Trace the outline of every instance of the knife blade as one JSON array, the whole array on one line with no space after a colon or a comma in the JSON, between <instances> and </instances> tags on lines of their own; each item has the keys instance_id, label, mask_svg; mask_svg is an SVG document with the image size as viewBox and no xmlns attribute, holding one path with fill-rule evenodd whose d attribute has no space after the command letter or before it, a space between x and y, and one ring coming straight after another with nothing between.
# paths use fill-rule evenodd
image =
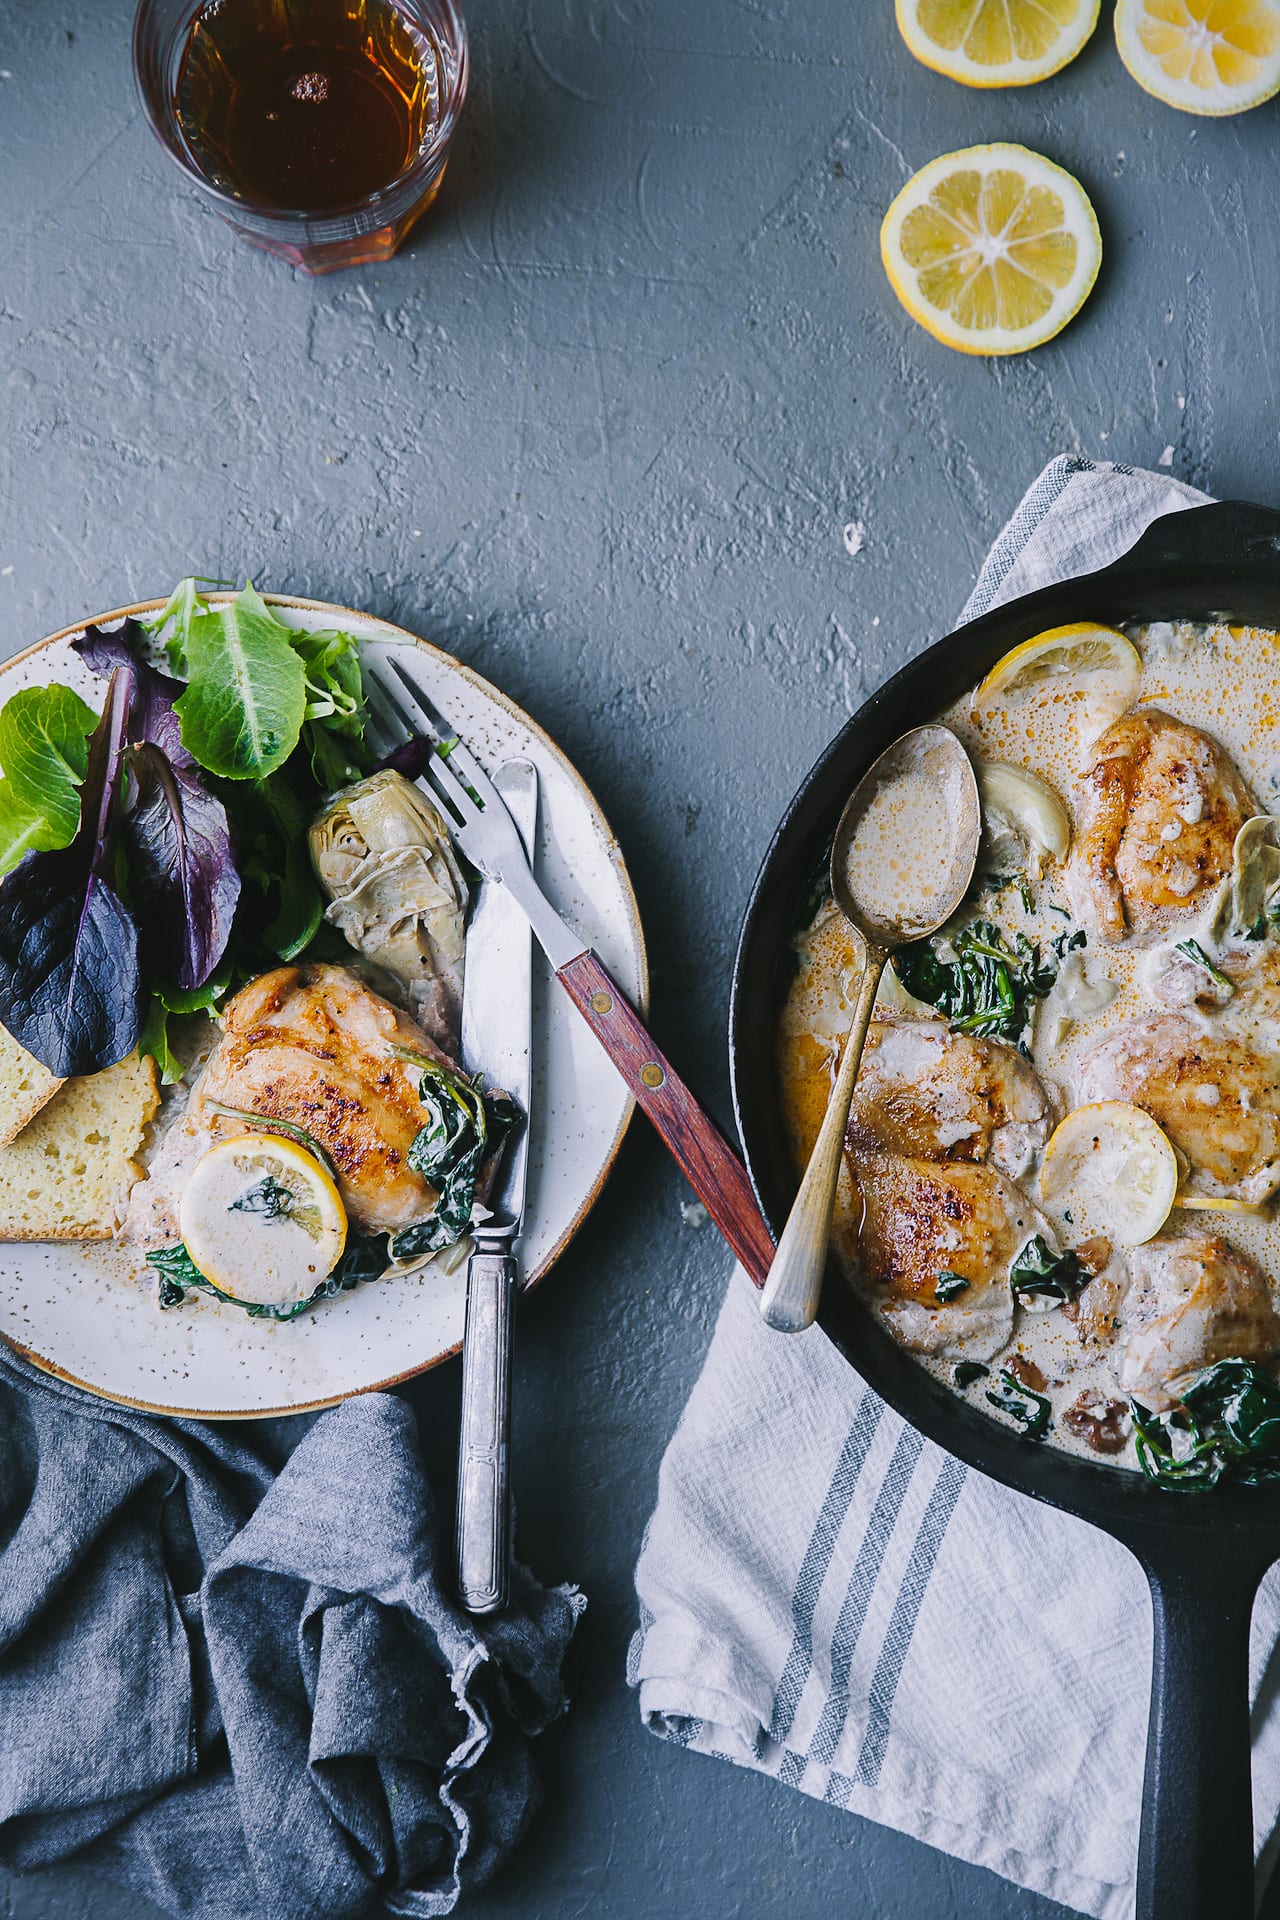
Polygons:
<instances>
[{"instance_id":1,"label":"knife blade","mask_svg":"<svg viewBox=\"0 0 1280 1920\"><path fill-rule=\"evenodd\" d=\"M526 916L501 884L483 881L468 930L462 1017L462 1053L469 1072L483 1074L485 1086L507 1093L520 1108L525 1120L508 1144L487 1202L492 1216L472 1230L476 1246L469 1262L463 1356L463 1386L455 1545L458 1593L471 1613L490 1614L504 1605L509 1591L510 1517L508 1465L511 1383L510 1360L512 1308L518 1268L513 1249L523 1222L529 1149L532 1066L532 937ZM509 760L493 778L533 860L538 794L536 768L527 760Z\"/></svg>"}]
</instances>

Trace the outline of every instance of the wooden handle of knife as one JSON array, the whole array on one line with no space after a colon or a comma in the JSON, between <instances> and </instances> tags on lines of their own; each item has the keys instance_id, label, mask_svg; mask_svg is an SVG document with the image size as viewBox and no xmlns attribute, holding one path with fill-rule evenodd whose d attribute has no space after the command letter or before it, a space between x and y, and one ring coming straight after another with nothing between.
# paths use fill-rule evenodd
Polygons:
<instances>
[{"instance_id":1,"label":"wooden handle of knife","mask_svg":"<svg viewBox=\"0 0 1280 1920\"><path fill-rule=\"evenodd\" d=\"M558 972L557 977L591 1027L753 1282L761 1287L772 1263L775 1246L761 1215L744 1166L714 1122L653 1041L637 1014L594 953L587 951Z\"/></svg>"}]
</instances>

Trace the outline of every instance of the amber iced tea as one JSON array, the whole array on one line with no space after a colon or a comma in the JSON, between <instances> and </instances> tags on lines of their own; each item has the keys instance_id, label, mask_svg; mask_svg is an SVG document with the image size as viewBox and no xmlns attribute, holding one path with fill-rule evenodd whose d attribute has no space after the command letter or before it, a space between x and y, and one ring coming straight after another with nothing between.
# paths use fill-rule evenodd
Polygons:
<instances>
[{"instance_id":1,"label":"amber iced tea","mask_svg":"<svg viewBox=\"0 0 1280 1920\"><path fill-rule=\"evenodd\" d=\"M468 68L465 30L454 0L203 0L139 0L134 32L134 63L142 101L153 129L195 186L245 239L313 272L387 258L437 193L466 91Z\"/></svg>"},{"instance_id":2,"label":"amber iced tea","mask_svg":"<svg viewBox=\"0 0 1280 1920\"><path fill-rule=\"evenodd\" d=\"M387 0L211 0L195 17L179 71L176 108L193 155L216 183L260 206L326 214L356 204L390 185L409 166L429 137L439 113L439 58L430 37Z\"/></svg>"}]
</instances>

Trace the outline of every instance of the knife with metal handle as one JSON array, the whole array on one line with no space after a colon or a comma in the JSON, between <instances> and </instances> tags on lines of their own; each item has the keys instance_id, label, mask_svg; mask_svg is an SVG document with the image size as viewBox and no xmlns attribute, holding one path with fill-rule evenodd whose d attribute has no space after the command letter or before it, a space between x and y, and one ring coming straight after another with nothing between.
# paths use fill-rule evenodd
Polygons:
<instances>
[{"instance_id":1,"label":"knife with metal handle","mask_svg":"<svg viewBox=\"0 0 1280 1920\"><path fill-rule=\"evenodd\" d=\"M518 1267L514 1249L522 1227L529 1151L532 1015L532 942L527 917L501 884L485 881L474 909L468 936L462 1019L462 1053L469 1072L483 1074L485 1086L511 1095L525 1121L508 1144L488 1200L491 1216L472 1230L475 1246L468 1267L456 1529L456 1585L464 1607L479 1616L504 1607L509 1593L511 1527L508 1464L511 1391L511 1333ZM493 778L532 861L536 830L537 774L531 762L513 759L500 767Z\"/></svg>"}]
</instances>

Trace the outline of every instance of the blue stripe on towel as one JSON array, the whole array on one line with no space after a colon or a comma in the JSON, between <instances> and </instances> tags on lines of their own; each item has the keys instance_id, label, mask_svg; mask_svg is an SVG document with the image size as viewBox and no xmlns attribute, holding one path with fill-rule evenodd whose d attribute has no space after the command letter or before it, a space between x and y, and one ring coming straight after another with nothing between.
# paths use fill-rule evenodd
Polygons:
<instances>
[{"instance_id":1,"label":"blue stripe on towel","mask_svg":"<svg viewBox=\"0 0 1280 1920\"><path fill-rule=\"evenodd\" d=\"M831 1644L831 1691L810 1749L811 1757L828 1765L833 1758L847 1717L850 1699L849 1680L854 1652L867 1614L871 1596L912 1477L924 1446L923 1437L912 1428L903 1428L862 1539Z\"/></svg>"},{"instance_id":2,"label":"blue stripe on towel","mask_svg":"<svg viewBox=\"0 0 1280 1920\"><path fill-rule=\"evenodd\" d=\"M918 1529L907 1569L874 1672L870 1692L870 1716L857 1766L857 1779L864 1784L877 1785L886 1748L892 1707L923 1599L967 1472L957 1460L946 1457Z\"/></svg>"},{"instance_id":3,"label":"blue stripe on towel","mask_svg":"<svg viewBox=\"0 0 1280 1920\"><path fill-rule=\"evenodd\" d=\"M812 1663L812 1628L819 1594L829 1567L837 1538L849 1510L855 1488L885 1407L878 1397L867 1390L858 1406L798 1574L792 1600L793 1641L777 1690L769 1733L773 1740L784 1741L792 1725Z\"/></svg>"}]
</instances>

